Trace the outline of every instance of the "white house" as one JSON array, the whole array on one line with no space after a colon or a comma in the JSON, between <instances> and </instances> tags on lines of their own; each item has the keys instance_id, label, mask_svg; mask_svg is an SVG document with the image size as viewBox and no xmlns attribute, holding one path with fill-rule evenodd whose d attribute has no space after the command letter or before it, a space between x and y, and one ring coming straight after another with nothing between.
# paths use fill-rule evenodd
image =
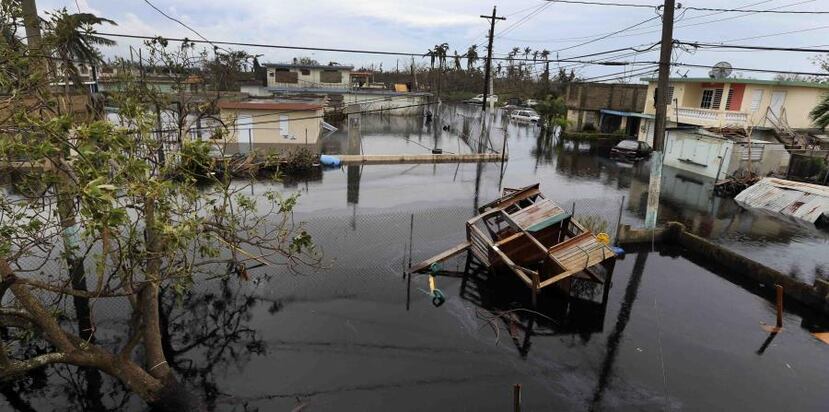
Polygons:
<instances>
[{"instance_id":1,"label":"white house","mask_svg":"<svg viewBox=\"0 0 829 412\"><path fill-rule=\"evenodd\" d=\"M265 64L267 88L273 92L298 92L311 93L344 92L349 90L351 86L351 72L354 66L348 66L332 64L327 65L309 64Z\"/></svg>"},{"instance_id":2,"label":"white house","mask_svg":"<svg viewBox=\"0 0 829 412\"><path fill-rule=\"evenodd\" d=\"M751 171L759 175L767 175L774 172L783 172L788 164L789 155L783 144L752 140L750 146L745 136L726 136L708 131L701 129L669 129L666 134L664 165L705 177L720 180L724 179L740 170L748 171L750 166Z\"/></svg>"}]
</instances>

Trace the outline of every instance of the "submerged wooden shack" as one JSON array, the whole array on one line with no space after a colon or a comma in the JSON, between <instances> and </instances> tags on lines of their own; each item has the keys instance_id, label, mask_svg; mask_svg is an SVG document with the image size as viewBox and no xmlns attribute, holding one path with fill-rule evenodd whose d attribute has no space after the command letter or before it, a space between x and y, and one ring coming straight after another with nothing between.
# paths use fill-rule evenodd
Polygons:
<instances>
[{"instance_id":1,"label":"submerged wooden shack","mask_svg":"<svg viewBox=\"0 0 829 412\"><path fill-rule=\"evenodd\" d=\"M574 276L600 283L606 283L612 271L616 256L607 243L607 239L601 240L577 221L572 215L540 192L538 184L518 189L505 188L501 197L479 208L479 214L466 222L466 241L450 249L411 267L410 273L425 272L435 263L440 262L468 250L476 259L492 269L507 268L532 289L534 299L541 289L562 282L569 282ZM604 271L596 270L599 265L604 266Z\"/></svg>"}]
</instances>

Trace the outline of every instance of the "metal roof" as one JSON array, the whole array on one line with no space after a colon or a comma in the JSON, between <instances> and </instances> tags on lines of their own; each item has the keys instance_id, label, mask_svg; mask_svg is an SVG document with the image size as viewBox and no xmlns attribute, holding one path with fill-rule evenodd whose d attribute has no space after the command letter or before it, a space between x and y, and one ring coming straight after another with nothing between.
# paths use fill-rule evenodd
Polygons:
<instances>
[{"instance_id":1,"label":"metal roof","mask_svg":"<svg viewBox=\"0 0 829 412\"><path fill-rule=\"evenodd\" d=\"M764 178L759 182L746 189L735 197L735 201L746 207L762 209L809 222L816 223L823 214L829 217L829 187L774 178Z\"/></svg>"}]
</instances>

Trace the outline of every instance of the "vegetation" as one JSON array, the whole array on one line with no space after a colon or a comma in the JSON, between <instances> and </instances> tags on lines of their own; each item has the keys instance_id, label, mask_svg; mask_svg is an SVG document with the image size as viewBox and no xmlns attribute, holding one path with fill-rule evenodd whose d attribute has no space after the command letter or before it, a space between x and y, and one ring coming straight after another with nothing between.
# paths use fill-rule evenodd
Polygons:
<instances>
[{"instance_id":1,"label":"vegetation","mask_svg":"<svg viewBox=\"0 0 829 412\"><path fill-rule=\"evenodd\" d=\"M545 127L552 129L559 127L564 130L567 125L566 115L567 111L566 105L562 97L555 97L552 95L548 95L545 99L541 101L536 105L535 110L538 112Z\"/></svg>"},{"instance_id":2,"label":"vegetation","mask_svg":"<svg viewBox=\"0 0 829 412\"><path fill-rule=\"evenodd\" d=\"M252 266L317 267L320 259L308 233L291 219L298 197L269 192L261 194L262 204L249 195L249 183L209 173L208 162L220 162L219 169L227 169L227 156L209 157L211 151L224 155L226 130L217 124L212 142L189 142L187 132L194 123L208 117L215 102L180 101L193 68L203 69L208 59L205 53L196 53L191 42L171 47L163 38L147 42L151 57L177 75L173 94L163 95L127 74L123 89L111 95L111 102L119 108L117 125L102 118L99 113L71 110L77 97L68 87L56 94L49 81L77 71L76 64L99 62L96 45L109 44L96 40L94 26L111 21L86 14L76 15L60 10L49 23L38 50L29 50L22 40L20 10L18 2L4 2L0 14L2 24L0 85L4 94L0 102L0 159L21 158L24 164L3 165L15 178L17 193L0 193L0 380L15 380L49 366L68 365L92 377L106 374L159 410L200 409L200 400L186 392L176 373L174 359L164 341L162 295L181 300L194 285L219 278L225 282L250 280ZM127 307L119 326L101 326L96 320L95 305L119 299ZM158 130L159 111L171 112L176 124L170 134Z\"/></svg>"}]
</instances>

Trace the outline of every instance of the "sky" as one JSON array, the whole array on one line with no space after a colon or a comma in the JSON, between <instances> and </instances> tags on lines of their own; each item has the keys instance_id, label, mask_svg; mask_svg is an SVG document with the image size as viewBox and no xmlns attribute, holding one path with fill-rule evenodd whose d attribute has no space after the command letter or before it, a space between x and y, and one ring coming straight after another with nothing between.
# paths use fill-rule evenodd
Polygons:
<instances>
[{"instance_id":1,"label":"sky","mask_svg":"<svg viewBox=\"0 0 829 412\"><path fill-rule=\"evenodd\" d=\"M279 0L149 0L169 16L180 20L210 40L318 47L424 53L435 45L447 42L452 53L463 54L471 44L485 45L488 22L478 15L491 13L493 4L507 20L497 22L494 51L501 58L513 47L551 50L551 57L566 58L628 47L645 48L659 41L661 21L654 9L568 4L539 0L486 1L478 0L317 0L311 1ZM679 9L673 38L683 41L789 47L829 47L829 20L823 15L724 13ZM88 12L114 20L119 25L98 29L103 32L171 37L198 38L193 32L162 15L143 0L37 0L39 13L65 7L71 12ZM710 66L723 60L735 67L810 72L821 71L812 62L818 54L806 53L729 50L687 50L674 51L674 62ZM407 67L411 60L406 57L236 47L252 54L263 54L261 62L289 62L293 57L308 56L322 63L335 62L357 66L382 65L384 70ZM658 61L658 47L643 53L622 52L581 59L588 61L616 56L617 61L639 63L624 67L560 63L563 67L574 70L584 78L611 79L630 74L635 82L651 68L644 63ZM681 2L684 6L725 8L796 10L829 10L829 0L692 0ZM106 57L129 56L129 45L138 46L140 41L117 39L119 45L103 51ZM707 77L708 68L675 67L672 76ZM773 78L775 74L735 70L734 75L762 79ZM603 0L610 3L662 4L652 0ZM415 58L416 64L429 64L428 57Z\"/></svg>"}]
</instances>

